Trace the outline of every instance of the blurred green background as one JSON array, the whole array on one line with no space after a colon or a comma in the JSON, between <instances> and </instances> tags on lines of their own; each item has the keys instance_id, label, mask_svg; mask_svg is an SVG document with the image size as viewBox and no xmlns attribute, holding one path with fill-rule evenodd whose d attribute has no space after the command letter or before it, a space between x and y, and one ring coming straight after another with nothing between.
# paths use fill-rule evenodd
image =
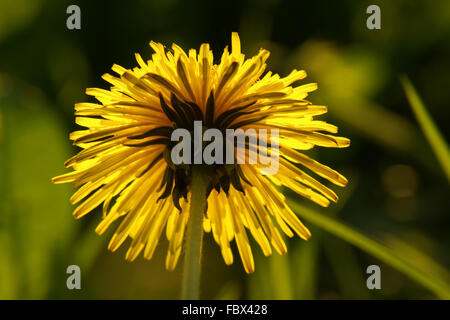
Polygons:
<instances>
[{"instance_id":1,"label":"blurred green background","mask_svg":"<svg viewBox=\"0 0 450 320\"><path fill-rule=\"evenodd\" d=\"M111 233L99 237L93 230L102 217L99 210L76 222L68 198L74 190L68 185L53 185L50 178L64 172L63 162L77 152L68 139L69 132L75 130L73 107L76 102L93 101L83 93L86 87L110 87L100 78L115 62L127 68L135 67L134 53L139 51L145 59L151 58L150 39L169 45L174 42L186 49L197 48L204 42L209 42L217 58L230 40L232 31L239 31L244 54L251 57L261 46L272 52L267 68L284 76L294 68L307 70L307 82L319 82L319 89L309 97L313 103L328 105L329 113L322 118L339 126L340 134L351 139L352 145L347 149L315 149L309 154L344 173L350 181L347 188L336 190L342 200L324 211L300 197L294 198L298 204L353 227L387 247L394 256L400 257L427 277L434 277L445 287L450 285L449 268L450 224L449 183L414 115L399 80L399 75L405 73L411 80L445 139L449 140L450 102L450 0L424 1L308 1L254 0L234 2L165 0L151 1L80 1L0 0L0 299L179 299L182 262L173 273L164 269L167 241L162 240L151 262L140 258L131 264L124 260L127 242L114 254L105 249ZM288 255L265 258L255 245L256 272L246 276L239 260L227 268L210 234L205 236L201 298L214 299L432 299L443 297L379 258L322 229L319 225L304 218L314 237L306 242L296 238L288 240ZM382 272L382 290L368 290L366 286L366 267L372 264L380 265ZM82 290L68 290L66 268L73 264L80 265L82 273ZM368 30L366 8L373 3L381 7L382 30ZM81 30L68 30L66 8L73 3L81 7Z\"/></svg>"}]
</instances>

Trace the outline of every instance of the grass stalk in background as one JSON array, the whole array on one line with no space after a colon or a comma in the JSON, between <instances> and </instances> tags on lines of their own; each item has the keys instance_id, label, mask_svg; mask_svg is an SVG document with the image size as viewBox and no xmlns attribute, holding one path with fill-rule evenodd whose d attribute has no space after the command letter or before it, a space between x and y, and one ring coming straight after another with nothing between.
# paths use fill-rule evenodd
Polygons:
<instances>
[{"instance_id":1,"label":"grass stalk in background","mask_svg":"<svg viewBox=\"0 0 450 320\"><path fill-rule=\"evenodd\" d=\"M400 256L397 252L374 240L342 222L297 203L294 200L288 199L289 206L302 218L330 233L352 244L373 256L381 260L406 275L434 293L439 297L443 299L450 299L450 287L447 281L423 271L418 267L414 265L414 261L409 261Z\"/></svg>"},{"instance_id":2,"label":"grass stalk in background","mask_svg":"<svg viewBox=\"0 0 450 320\"><path fill-rule=\"evenodd\" d=\"M401 75L400 80L403 86L407 98L418 122L424 134L431 146L450 183L450 151L446 142L439 130L433 121L420 97L409 79L406 75Z\"/></svg>"}]
</instances>

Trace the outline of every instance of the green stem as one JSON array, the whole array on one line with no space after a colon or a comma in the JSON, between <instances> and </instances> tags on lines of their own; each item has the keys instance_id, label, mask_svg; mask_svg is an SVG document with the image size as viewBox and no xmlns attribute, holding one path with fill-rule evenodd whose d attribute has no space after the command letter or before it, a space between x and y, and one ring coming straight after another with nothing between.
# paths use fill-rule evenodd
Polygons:
<instances>
[{"instance_id":1,"label":"green stem","mask_svg":"<svg viewBox=\"0 0 450 320\"><path fill-rule=\"evenodd\" d=\"M192 173L191 198L190 214L187 227L185 246L184 269L182 284L182 299L189 300L199 300L199 293L201 269L201 256L203 237L203 214L205 209L206 201L207 174L203 168L198 166L192 166Z\"/></svg>"}]
</instances>

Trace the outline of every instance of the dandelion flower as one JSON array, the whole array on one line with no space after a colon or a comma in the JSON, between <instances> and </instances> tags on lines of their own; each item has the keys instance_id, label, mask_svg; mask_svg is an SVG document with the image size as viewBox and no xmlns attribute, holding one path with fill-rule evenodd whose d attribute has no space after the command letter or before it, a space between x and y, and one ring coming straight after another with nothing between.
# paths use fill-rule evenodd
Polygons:
<instances>
[{"instance_id":1,"label":"dandelion flower","mask_svg":"<svg viewBox=\"0 0 450 320\"><path fill-rule=\"evenodd\" d=\"M112 69L118 76L106 74L102 77L113 86L108 90L94 88L86 90L87 95L94 96L100 103L80 103L75 105L76 124L88 129L73 132L69 137L83 150L65 162L65 167L72 167L73 171L54 178L55 183L71 182L78 189L70 199L73 204L79 204L73 215L79 219L102 204L104 216L95 231L100 235L119 219L120 222L107 248L114 251L130 236L131 244L126 254L126 259L132 261L142 252L145 259L151 258L163 232L169 241L166 266L169 270L174 269L182 251L186 226L189 220L192 189L192 172L197 164L175 165L169 156L174 145L171 135L176 128L183 128L192 131L194 120L202 121L205 128L215 128L222 131L230 128L278 130L278 172L272 175L264 175L262 161L255 164L245 163L201 165L208 173L205 187L207 203L202 217L203 231L212 234L227 265L232 264L234 259L230 244L235 241L243 265L247 273L254 272L254 261L248 235L252 236L266 256L271 254L273 249L280 254L286 253L287 249L280 230L289 237L296 235L308 240L310 233L285 202L285 198L279 189L284 186L322 206L327 206L339 198L333 191L305 172L305 168L339 186L346 186L347 180L342 175L301 152L315 146L340 148L349 146L349 139L332 135L337 132L337 127L314 118L327 112L326 107L312 104L304 99L318 87L315 83L293 86L296 82L306 77L306 71L293 70L286 78L265 70L269 52L263 49L255 56L247 60L242 53L238 33L232 33L231 53L226 47L218 64L214 64L212 52L207 44L202 44L198 52L192 48L187 54L174 43L169 51L160 43L149 43L155 52L150 60L145 61L136 53L137 67L129 70L115 64ZM256 150L263 148L259 144L249 143ZM252 151L248 147L247 158Z\"/></svg>"}]
</instances>

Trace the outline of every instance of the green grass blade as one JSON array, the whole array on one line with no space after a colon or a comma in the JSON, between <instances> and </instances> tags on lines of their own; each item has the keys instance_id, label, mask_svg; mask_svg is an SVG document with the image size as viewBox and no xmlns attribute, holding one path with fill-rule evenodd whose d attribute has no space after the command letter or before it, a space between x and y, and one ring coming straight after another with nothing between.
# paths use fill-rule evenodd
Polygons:
<instances>
[{"instance_id":1,"label":"green grass blade","mask_svg":"<svg viewBox=\"0 0 450 320\"><path fill-rule=\"evenodd\" d=\"M366 252L390 265L394 268L408 276L423 286L431 291L439 297L445 299L450 299L450 285L444 280L431 275L423 271L415 265L413 261L409 261L403 258L393 250L378 242L368 237L360 232L338 220L325 215L288 199L288 205L302 218L334 235L350 243Z\"/></svg>"},{"instance_id":2,"label":"green grass blade","mask_svg":"<svg viewBox=\"0 0 450 320\"><path fill-rule=\"evenodd\" d=\"M294 276L290 261L290 255L280 255L275 252L269 257L264 256L262 253L255 253L255 264L257 267L254 273L247 279L249 287L248 292L248 299L253 300L290 300L294 298L294 291L293 282L297 274Z\"/></svg>"},{"instance_id":3,"label":"green grass blade","mask_svg":"<svg viewBox=\"0 0 450 320\"><path fill-rule=\"evenodd\" d=\"M290 256L286 255L279 255L278 253L274 253L269 259L269 269L270 273L269 278L272 283L273 297L274 300L289 300L293 299L292 277L291 272L291 266L289 262Z\"/></svg>"},{"instance_id":4,"label":"green grass blade","mask_svg":"<svg viewBox=\"0 0 450 320\"><path fill-rule=\"evenodd\" d=\"M247 279L248 283L248 299L253 300L273 300L274 296L272 288L272 284L270 276L270 269L266 259L271 259L262 255L262 253L256 253L254 259L255 257L255 264L257 267L254 273L250 275Z\"/></svg>"},{"instance_id":5,"label":"green grass blade","mask_svg":"<svg viewBox=\"0 0 450 320\"><path fill-rule=\"evenodd\" d=\"M433 121L420 97L408 77L403 75L400 79L411 107L418 122L427 139L431 146L450 183L450 151L445 140Z\"/></svg>"},{"instance_id":6,"label":"green grass blade","mask_svg":"<svg viewBox=\"0 0 450 320\"><path fill-rule=\"evenodd\" d=\"M310 228L310 229L315 235L314 241L307 242L303 241L296 243L297 247L292 249L290 254L291 254L293 261L293 268L295 276L293 279L295 293L294 298L300 300L311 300L317 298L318 275L320 247L322 245L320 231Z\"/></svg>"},{"instance_id":7,"label":"green grass blade","mask_svg":"<svg viewBox=\"0 0 450 320\"><path fill-rule=\"evenodd\" d=\"M365 275L366 277L365 271L359 262L355 251L356 249L346 242L332 239L332 235L328 234L323 236L324 252L330 263L343 299L359 299L366 300L371 299L370 290L367 291Z\"/></svg>"}]
</instances>

